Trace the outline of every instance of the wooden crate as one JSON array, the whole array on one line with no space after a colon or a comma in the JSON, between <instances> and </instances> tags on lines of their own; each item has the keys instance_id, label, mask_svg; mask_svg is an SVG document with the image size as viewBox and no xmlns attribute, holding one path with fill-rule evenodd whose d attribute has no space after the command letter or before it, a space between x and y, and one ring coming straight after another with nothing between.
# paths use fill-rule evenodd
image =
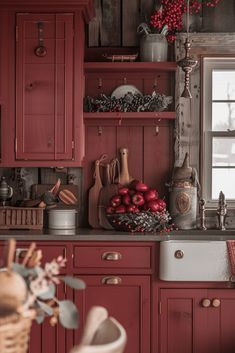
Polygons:
<instances>
[{"instance_id":1,"label":"wooden crate","mask_svg":"<svg viewBox=\"0 0 235 353\"><path fill-rule=\"evenodd\" d=\"M30 208L10 207L0 207L0 229L35 229L42 229L43 227L43 209L41 208Z\"/></svg>"}]
</instances>

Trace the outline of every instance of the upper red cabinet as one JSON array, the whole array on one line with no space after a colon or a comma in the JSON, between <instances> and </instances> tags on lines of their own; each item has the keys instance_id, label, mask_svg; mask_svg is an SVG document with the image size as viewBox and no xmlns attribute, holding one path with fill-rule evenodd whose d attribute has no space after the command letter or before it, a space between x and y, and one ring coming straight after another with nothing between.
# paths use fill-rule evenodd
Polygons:
<instances>
[{"instance_id":1,"label":"upper red cabinet","mask_svg":"<svg viewBox=\"0 0 235 353\"><path fill-rule=\"evenodd\" d=\"M83 110L82 106L83 102L84 21L88 21L93 15L92 0L43 0L39 2L33 1L8 0L1 3L0 18L0 72L1 76L0 89L2 144L2 156L1 166L80 166L84 155Z\"/></svg>"},{"instance_id":2,"label":"upper red cabinet","mask_svg":"<svg viewBox=\"0 0 235 353\"><path fill-rule=\"evenodd\" d=\"M25 160L71 160L73 157L74 137L73 130L73 14L17 14L16 62L16 159Z\"/></svg>"}]
</instances>

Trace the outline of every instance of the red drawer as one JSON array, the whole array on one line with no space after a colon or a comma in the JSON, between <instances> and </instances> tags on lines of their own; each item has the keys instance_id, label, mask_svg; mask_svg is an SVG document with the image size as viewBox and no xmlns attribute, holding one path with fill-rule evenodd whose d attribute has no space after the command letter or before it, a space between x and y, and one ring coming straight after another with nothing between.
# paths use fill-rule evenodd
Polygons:
<instances>
[{"instance_id":1,"label":"red drawer","mask_svg":"<svg viewBox=\"0 0 235 353\"><path fill-rule=\"evenodd\" d=\"M127 247L129 246L107 246L74 246L74 267L77 268L138 268L142 268L149 269L151 266L151 247L145 246L141 247L137 246Z\"/></svg>"},{"instance_id":2,"label":"red drawer","mask_svg":"<svg viewBox=\"0 0 235 353\"><path fill-rule=\"evenodd\" d=\"M42 259L42 265L43 267L46 262L50 262L60 256L66 258L67 256L66 250L66 246L60 245L55 245L57 246L46 244L47 245L42 245L38 243L37 245L37 249L41 249L42 251L43 258ZM25 245L17 244L16 247L16 261L18 258L20 263L20 258L24 257L29 246L29 244ZM63 272L66 267L62 269L62 273Z\"/></svg>"}]
</instances>

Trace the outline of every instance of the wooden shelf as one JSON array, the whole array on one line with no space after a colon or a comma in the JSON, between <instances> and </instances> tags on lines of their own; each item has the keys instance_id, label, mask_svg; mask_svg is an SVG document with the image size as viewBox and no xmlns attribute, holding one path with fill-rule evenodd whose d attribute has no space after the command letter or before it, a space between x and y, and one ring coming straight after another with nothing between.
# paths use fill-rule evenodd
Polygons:
<instances>
[{"instance_id":1,"label":"wooden shelf","mask_svg":"<svg viewBox=\"0 0 235 353\"><path fill-rule=\"evenodd\" d=\"M101 71L104 72L120 72L122 71L139 72L146 71L144 72L159 71L172 71L172 72L176 71L177 67L177 66L176 62L171 62L167 61L169 62L86 62L84 63L84 67L85 73Z\"/></svg>"},{"instance_id":2,"label":"wooden shelf","mask_svg":"<svg viewBox=\"0 0 235 353\"><path fill-rule=\"evenodd\" d=\"M91 113L83 112L84 120L101 119L107 120L110 119L118 119L116 120L123 119L129 119L134 120L141 119L145 120L152 119L163 120L161 119L168 120L174 120L176 117L176 113L172 111L166 111L162 112L103 112Z\"/></svg>"}]
</instances>

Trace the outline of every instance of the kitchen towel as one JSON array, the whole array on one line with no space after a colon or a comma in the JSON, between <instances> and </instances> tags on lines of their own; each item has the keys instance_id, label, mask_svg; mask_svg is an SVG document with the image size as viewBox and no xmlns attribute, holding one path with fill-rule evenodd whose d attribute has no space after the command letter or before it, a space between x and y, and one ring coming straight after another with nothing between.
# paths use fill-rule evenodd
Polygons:
<instances>
[{"instance_id":1,"label":"kitchen towel","mask_svg":"<svg viewBox=\"0 0 235 353\"><path fill-rule=\"evenodd\" d=\"M226 242L228 251L230 266L231 274L234 278L235 276L235 240L228 240Z\"/></svg>"}]
</instances>

